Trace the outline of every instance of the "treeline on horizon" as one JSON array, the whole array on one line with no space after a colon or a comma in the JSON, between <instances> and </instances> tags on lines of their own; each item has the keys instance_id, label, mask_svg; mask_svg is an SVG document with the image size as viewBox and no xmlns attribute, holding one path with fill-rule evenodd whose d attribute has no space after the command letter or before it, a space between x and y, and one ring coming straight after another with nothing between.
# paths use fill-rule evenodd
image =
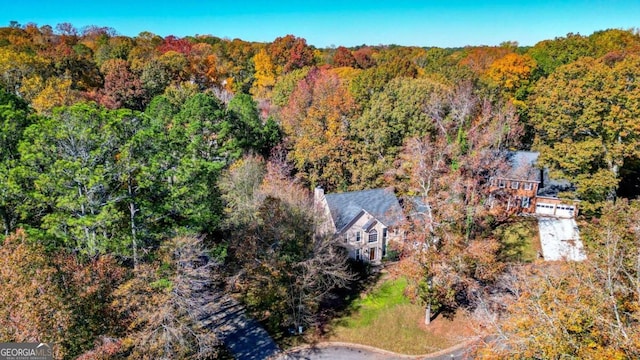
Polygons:
<instances>
[{"instance_id":1,"label":"treeline on horizon","mask_svg":"<svg viewBox=\"0 0 640 360\"><path fill-rule=\"evenodd\" d=\"M498 107L512 106L524 131L511 148L542 150L542 163L561 173L562 177L579 183L579 174L604 164L583 164L591 169L568 170L555 155L564 153L565 149L556 148L557 141L571 134L558 134L541 128L557 126L562 117L551 113L573 111L562 103L553 108L544 102L546 98L560 97L588 84L570 83L571 78L591 72L607 72L605 68L630 66L638 52L639 33L633 30L604 30L586 36L575 34L540 42L531 47L518 47L516 43L507 41L500 46L484 46L449 49L394 46L362 46L350 49L343 47L319 49L307 45L305 39L287 35L265 44L205 35L177 38L173 36L161 37L146 31L135 37L120 36L113 28L89 26L79 30L67 22L55 26L22 25L12 22L11 26L0 29L0 68L3 88L27 102L39 115L51 115L54 108L84 101L92 101L108 109L126 109L144 111L156 96L185 96L191 92L207 92L226 103L236 94L249 94L256 103L262 122L269 118L277 123L287 139L287 149L296 153L296 138L286 131L291 118L288 113L301 93L301 79L313 88L314 77L334 77L339 84L333 85L346 93L338 111L350 120L345 134L351 146L346 151L357 157L372 156L371 152L354 150L370 140L362 137L362 132L349 133L360 127L379 126L373 113L377 106L393 106L397 112L402 111L405 98L393 99L398 91L406 90L419 97L419 83L432 82L442 87L441 95L469 85L475 97ZM381 185L382 175L395 156L392 152L389 159L375 170L360 174L362 167L355 163L344 173L321 176L306 174L304 154L297 158L298 168L309 185L323 185L330 191L362 188ZM584 187L578 186L579 197L583 199L621 190L633 194L634 161L625 154L595 154L584 145L579 148L607 163L615 178L596 191L602 194L586 194ZM406 109L399 124L402 132L393 135L390 143L379 145L385 149L399 147L411 134L411 109ZM339 184L328 177L343 177ZM623 162L627 162L621 177L619 172Z\"/></svg>"},{"instance_id":2,"label":"treeline on horizon","mask_svg":"<svg viewBox=\"0 0 640 360\"><path fill-rule=\"evenodd\" d=\"M211 358L219 355L220 344L216 331L202 321L215 317L223 298L232 292L278 339L288 338L290 329L319 327L334 290L350 286L353 278L335 239L314 237L316 221L309 190L321 185L328 193L391 186L402 199L419 197L430 211L411 216L403 226L408 243L423 243L427 253L412 248L397 248L412 300L450 314L461 308L495 314L506 322L497 325L510 346L483 349L488 356L553 358L567 352L582 358L639 356L637 240L636 228L640 215L635 199L640 190L640 34L634 30L602 30L587 36L572 34L521 48L516 43L448 49L383 45L318 49L291 34L263 44L203 35L180 38L144 32L134 37L120 36L113 28L92 26L77 30L72 24L44 25L14 23L0 30L0 227L7 238L0 250L0 284L0 341L52 341L58 358ZM553 176L571 181L576 189L560 196L580 203L586 245L593 255L584 265L568 265L551 274L541 274L535 264L528 268L512 256L500 236L515 218L492 214L485 205L487 180L505 166L508 150L540 151L540 164L549 168ZM544 317L536 293L574 306ZM556 326L575 314L580 324L569 329ZM580 303L575 292L591 300L580 313L571 313Z\"/></svg>"}]
</instances>

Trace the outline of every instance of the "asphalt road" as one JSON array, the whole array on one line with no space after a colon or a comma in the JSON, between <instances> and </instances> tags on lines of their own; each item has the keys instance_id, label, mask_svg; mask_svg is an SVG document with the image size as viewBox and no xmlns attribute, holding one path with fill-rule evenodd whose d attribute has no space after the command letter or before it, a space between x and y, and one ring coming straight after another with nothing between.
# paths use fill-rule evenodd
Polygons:
<instances>
[{"instance_id":1,"label":"asphalt road","mask_svg":"<svg viewBox=\"0 0 640 360\"><path fill-rule=\"evenodd\" d=\"M277 359L280 360L350 360L379 360L406 359L387 355L353 347L339 346L330 346L332 347L310 348L304 349L289 353Z\"/></svg>"},{"instance_id":2,"label":"asphalt road","mask_svg":"<svg viewBox=\"0 0 640 360\"><path fill-rule=\"evenodd\" d=\"M436 356L407 356L395 355L388 353L356 347L346 346L325 346L313 348L308 348L296 350L276 357L277 360L399 360L418 359L441 360L461 360L470 359L466 354L467 348L456 349L445 353L440 353Z\"/></svg>"}]
</instances>

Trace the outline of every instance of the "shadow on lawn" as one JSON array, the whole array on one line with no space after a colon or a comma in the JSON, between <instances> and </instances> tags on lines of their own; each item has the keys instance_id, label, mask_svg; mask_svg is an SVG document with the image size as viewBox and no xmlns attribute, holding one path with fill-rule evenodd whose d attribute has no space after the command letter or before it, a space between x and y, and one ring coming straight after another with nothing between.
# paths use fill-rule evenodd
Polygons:
<instances>
[{"instance_id":1,"label":"shadow on lawn","mask_svg":"<svg viewBox=\"0 0 640 360\"><path fill-rule=\"evenodd\" d=\"M533 218L522 218L517 222L504 224L494 230L494 234L500 241L501 247L499 257L500 260L506 262L532 262L537 258L538 252L534 244L537 233L537 220Z\"/></svg>"},{"instance_id":2,"label":"shadow on lawn","mask_svg":"<svg viewBox=\"0 0 640 360\"><path fill-rule=\"evenodd\" d=\"M332 335L334 326L345 325L343 320L359 310L359 306L354 306L354 301L360 298L361 295L372 288L377 283L381 276L381 267L375 267L363 262L350 261L350 267L355 276L349 287L335 290L331 294L321 305L321 315L319 321L319 336L324 337Z\"/></svg>"},{"instance_id":3,"label":"shadow on lawn","mask_svg":"<svg viewBox=\"0 0 640 360\"><path fill-rule=\"evenodd\" d=\"M344 288L336 289L330 293L324 301L320 304L319 315L314 331L306 332L302 335L293 334L287 329L270 326L271 325L261 321L262 325L269 329L271 335L278 344L283 348L289 348L305 344L309 344L313 348L317 342L334 334L334 329L336 326L345 325L345 320L341 319L347 318L361 308L355 304L356 300L360 299L362 294L370 291L379 280L381 276L382 266L373 266L367 263L353 260L349 260L349 266L350 270L354 276L354 280L350 282L349 286Z\"/></svg>"}]
</instances>

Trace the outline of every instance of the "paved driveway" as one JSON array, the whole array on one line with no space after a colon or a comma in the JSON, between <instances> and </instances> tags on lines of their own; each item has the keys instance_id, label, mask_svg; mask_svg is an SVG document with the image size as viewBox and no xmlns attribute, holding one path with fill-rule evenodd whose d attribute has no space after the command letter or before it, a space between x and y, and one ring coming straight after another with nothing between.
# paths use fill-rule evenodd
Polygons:
<instances>
[{"instance_id":1,"label":"paved driveway","mask_svg":"<svg viewBox=\"0 0 640 360\"><path fill-rule=\"evenodd\" d=\"M260 325L257 321L247 316L243 307L235 300L227 295L223 295L218 302L219 310L208 321L216 330L220 339L230 351L236 360L262 360L276 355L281 352L277 345L269 335Z\"/></svg>"},{"instance_id":2,"label":"paved driveway","mask_svg":"<svg viewBox=\"0 0 640 360\"><path fill-rule=\"evenodd\" d=\"M544 259L550 261L564 260L581 261L586 259L584 248L581 241L577 223L573 218L568 219L562 218L540 217L538 220L541 245Z\"/></svg>"}]
</instances>

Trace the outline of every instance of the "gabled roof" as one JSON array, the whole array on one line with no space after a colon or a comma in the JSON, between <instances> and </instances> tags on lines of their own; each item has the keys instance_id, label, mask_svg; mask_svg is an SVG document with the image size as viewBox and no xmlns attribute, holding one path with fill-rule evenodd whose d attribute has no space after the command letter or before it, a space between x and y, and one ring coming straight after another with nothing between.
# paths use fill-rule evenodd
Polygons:
<instances>
[{"instance_id":1,"label":"gabled roof","mask_svg":"<svg viewBox=\"0 0 640 360\"><path fill-rule=\"evenodd\" d=\"M355 218L360 216L363 209L385 225L390 226L396 225L403 220L402 211L398 200L393 191L384 189L372 189L359 191L329 194L324 195L337 231L339 231L348 224Z\"/></svg>"},{"instance_id":2,"label":"gabled roof","mask_svg":"<svg viewBox=\"0 0 640 360\"><path fill-rule=\"evenodd\" d=\"M369 221L362 226L362 229L368 232L371 228L375 226L378 222L376 219L377 218L371 218Z\"/></svg>"},{"instance_id":3,"label":"gabled roof","mask_svg":"<svg viewBox=\"0 0 640 360\"><path fill-rule=\"evenodd\" d=\"M536 181L540 183L538 191L538 195L543 196L557 196L559 192L573 190L575 189L569 181L560 179L554 179L550 177L548 168L540 168L537 163L539 156L539 152L519 151L514 152L509 152L507 156L510 166L506 174L501 174L503 177L515 180L523 180Z\"/></svg>"},{"instance_id":4,"label":"gabled roof","mask_svg":"<svg viewBox=\"0 0 640 360\"><path fill-rule=\"evenodd\" d=\"M537 166L537 161L539 156L539 152L519 151L507 153L507 158L509 162L509 167L506 173L500 175L505 178L519 180L525 180L542 182L540 169Z\"/></svg>"}]
</instances>

